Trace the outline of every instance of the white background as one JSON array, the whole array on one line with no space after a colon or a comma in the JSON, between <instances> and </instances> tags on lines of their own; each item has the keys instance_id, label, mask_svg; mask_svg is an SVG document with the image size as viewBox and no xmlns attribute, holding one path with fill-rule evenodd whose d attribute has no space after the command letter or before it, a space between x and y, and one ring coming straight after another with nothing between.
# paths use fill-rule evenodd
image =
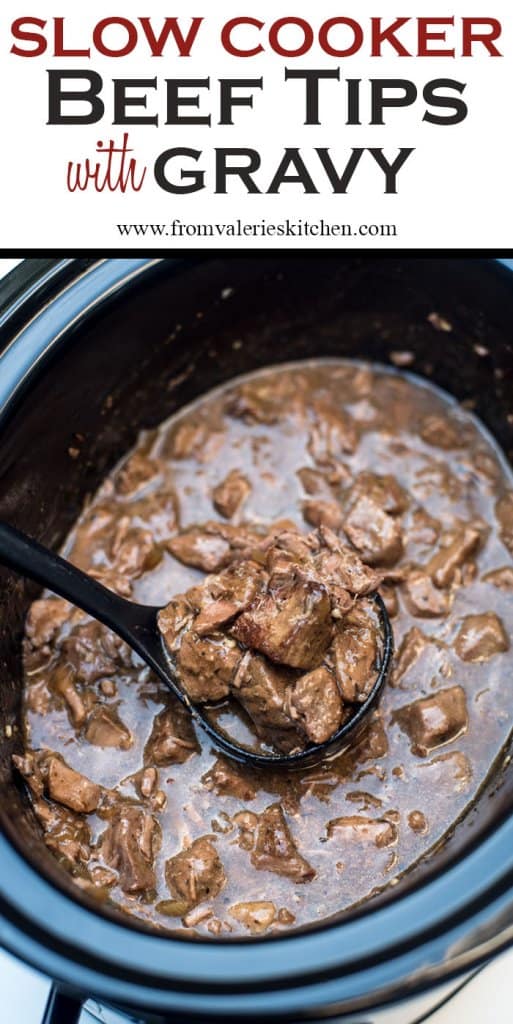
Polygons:
<instances>
[{"instance_id":1,"label":"white background","mask_svg":"<svg viewBox=\"0 0 513 1024\"><path fill-rule=\"evenodd\" d=\"M0 82L2 90L2 158L0 162L1 244L5 249L140 248L247 246L325 247L498 248L512 245L510 100L513 93L513 29L506 0L458 0L398 5L394 0L359 0L353 4L262 1L257 6L229 0L141 4L133 0L106 7L102 0L90 0L80 7L65 1L55 6L48 0L20 5L19 0L3 0L0 16ZM381 59L369 58L367 44L361 54L345 60L323 56L317 45L308 57L287 59L268 52L246 61L227 56L220 47L220 28L229 17L244 14L256 15L268 25L279 16L292 15L307 17L316 28L329 16L353 16L367 26L370 15L393 19L399 15L443 17L495 16L503 21L502 58L490 58L482 48L474 58L398 58L390 48ZM467 119L457 127L437 127L421 121L425 107L421 98L412 108L389 111L387 126L346 127L343 85L329 82L323 87L322 125L305 127L301 83L283 81L285 67L341 67L341 78L399 77L414 80L420 89L432 78L449 77L468 83L464 96L470 110ZM136 18L140 14L154 15L157 30L169 13L178 17L205 16L191 58L178 58L171 47L164 57L150 59L145 42L129 57L109 60L94 53L90 61L79 57L56 60L47 55L27 60L11 55L10 24L19 14L48 18L47 35L54 15L66 15L68 46L90 46L92 25L106 15ZM166 77L211 77L211 93L202 90L203 112L218 120L218 77L264 77L264 91L255 95L254 110L239 109L234 127L165 126L165 87L150 96L151 111L161 114L161 126L112 127L112 77L155 77L162 83ZM246 221L309 218L344 223L397 223L398 238L293 239L135 237L122 241L115 223L144 223L232 221L239 217ZM266 189L286 146L300 147L310 171L323 193L309 197L298 185L287 185L279 196L247 195L241 186L227 196L213 195L213 151L215 147L250 146L262 152L263 166L257 182ZM97 140L120 139L128 129L132 146L149 168L143 190L137 194L67 193L65 185L67 162L93 156ZM47 126L47 68L91 68L103 75L106 116L97 126ZM382 146L390 159L400 147L417 147L398 175L399 195L383 195L383 176L366 153L347 195L333 195L313 149L327 145L337 166L343 167L352 147ZM204 151L198 166L207 171L207 189L189 196L170 196L154 183L152 167L156 155L171 146L188 146ZM461 31L449 30L451 41L461 53ZM362 103L362 122L369 119L369 101ZM112 31L105 39L113 46L122 36ZM400 33L407 44L414 44L414 32ZM298 37L292 34L282 39L293 44Z\"/></svg>"}]
</instances>

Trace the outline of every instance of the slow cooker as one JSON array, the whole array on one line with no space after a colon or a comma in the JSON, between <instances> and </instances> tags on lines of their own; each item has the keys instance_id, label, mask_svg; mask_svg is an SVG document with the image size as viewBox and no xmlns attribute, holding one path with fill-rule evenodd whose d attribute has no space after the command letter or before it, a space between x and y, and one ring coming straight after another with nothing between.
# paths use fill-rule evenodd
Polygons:
<instances>
[{"instance_id":1,"label":"slow cooker","mask_svg":"<svg viewBox=\"0 0 513 1024\"><path fill-rule=\"evenodd\" d=\"M415 369L471 406L513 461L513 279L508 268L492 260L275 254L271 256L207 255L178 259L26 260L3 282L0 297L0 516L57 549L85 500L144 427L154 426L196 396L231 377L257 367L315 355L364 357L386 363L397 347L415 352ZM208 941L160 936L97 906L71 883L43 844L23 790L11 773L11 756L21 745L19 729L4 726L19 719L21 687L20 646L24 615L35 592L31 585L2 570L0 574L0 914L0 939L5 948L55 980L45 1024L72 1024L88 996L91 1012L104 1021L272 1022L343 1021L347 1024L410 1024L423 1018L487 960L513 941L513 770L507 749L481 797L448 838L444 848L383 895L333 923L267 939ZM77 435L81 436L82 458L74 461L68 454Z\"/></svg>"}]
</instances>

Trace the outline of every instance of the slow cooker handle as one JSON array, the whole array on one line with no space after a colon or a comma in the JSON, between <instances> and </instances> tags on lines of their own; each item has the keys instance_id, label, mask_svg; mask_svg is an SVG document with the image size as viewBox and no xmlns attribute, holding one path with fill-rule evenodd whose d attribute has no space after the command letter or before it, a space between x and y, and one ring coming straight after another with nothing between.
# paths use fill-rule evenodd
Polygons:
<instances>
[{"instance_id":1,"label":"slow cooker handle","mask_svg":"<svg viewBox=\"0 0 513 1024\"><path fill-rule=\"evenodd\" d=\"M42 1024L78 1024L81 1014L83 1006L83 1002L81 999L62 991L54 984L51 989L45 1009Z\"/></svg>"}]
</instances>

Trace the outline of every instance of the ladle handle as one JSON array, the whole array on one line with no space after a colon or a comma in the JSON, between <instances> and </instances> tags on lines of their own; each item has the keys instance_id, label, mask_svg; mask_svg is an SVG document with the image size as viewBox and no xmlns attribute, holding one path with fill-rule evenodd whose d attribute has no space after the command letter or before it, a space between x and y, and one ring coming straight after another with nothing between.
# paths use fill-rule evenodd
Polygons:
<instances>
[{"instance_id":1,"label":"ladle handle","mask_svg":"<svg viewBox=\"0 0 513 1024\"><path fill-rule=\"evenodd\" d=\"M130 613L134 607L132 603L117 595L58 555L4 521L0 520L0 563L42 585L70 602L117 632L123 634L123 624L130 625Z\"/></svg>"}]
</instances>

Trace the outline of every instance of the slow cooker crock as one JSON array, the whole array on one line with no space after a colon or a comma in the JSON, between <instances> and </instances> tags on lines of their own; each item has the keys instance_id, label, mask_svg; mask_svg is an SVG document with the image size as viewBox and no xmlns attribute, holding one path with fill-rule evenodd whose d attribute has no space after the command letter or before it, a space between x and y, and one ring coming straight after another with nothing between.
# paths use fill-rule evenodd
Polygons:
<instances>
[{"instance_id":1,"label":"slow cooker crock","mask_svg":"<svg viewBox=\"0 0 513 1024\"><path fill-rule=\"evenodd\" d=\"M50 546L57 547L78 514L81 504L144 427L151 427L212 386L257 366L317 355L363 357L387 363L394 348L415 352L415 370L470 403L513 461L513 283L507 270L490 260L276 255L272 256L237 256L159 259L27 261L4 287L0 331L0 515ZM382 898L337 921L283 937L237 941L184 940L154 934L94 905L62 872L42 842L24 794L11 772L10 757L20 746L20 731L3 729L19 720L21 683L20 644L24 614L35 590L5 571L0 572L0 746L0 940L6 948L55 979L66 1001L53 1009L67 1022L85 992L150 1021L311 1020L340 1018L364 1024L377 1021L376 1010L468 972L513 941L513 773L506 750L489 785L439 853ZM427 316L435 311L452 325L450 333L438 332ZM80 438L81 458L69 457Z\"/></svg>"}]
</instances>

